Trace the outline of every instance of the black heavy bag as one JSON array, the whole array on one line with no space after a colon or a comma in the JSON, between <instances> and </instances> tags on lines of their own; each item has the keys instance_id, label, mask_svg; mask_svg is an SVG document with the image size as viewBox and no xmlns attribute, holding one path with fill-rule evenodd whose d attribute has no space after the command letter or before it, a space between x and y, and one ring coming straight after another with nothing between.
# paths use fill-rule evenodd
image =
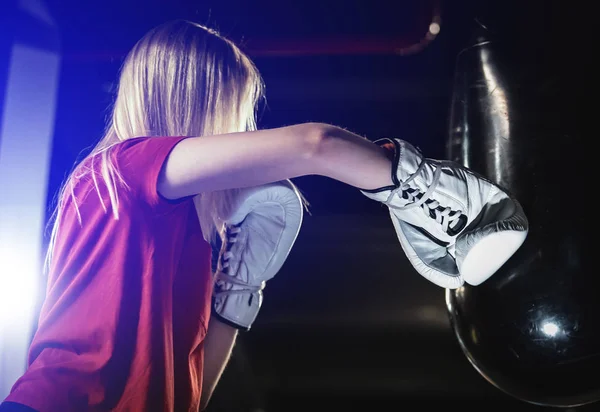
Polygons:
<instances>
[{"instance_id":1,"label":"black heavy bag","mask_svg":"<svg viewBox=\"0 0 600 412\"><path fill-rule=\"evenodd\" d=\"M457 56L447 149L449 158L481 173L513 193L522 204L530 224L530 232L524 245L491 279L477 287L466 286L446 293L447 307L453 329L466 356L479 373L499 389L525 402L550 406L573 406L591 403L600 399L600 304L599 271L593 262L597 240L593 195L596 186L589 162L594 147L588 143L579 106L584 106L577 96L587 83L580 58L565 62L565 49L556 48L554 56L546 55L525 35L503 37L502 30L493 31L479 20L471 38Z\"/></svg>"}]
</instances>

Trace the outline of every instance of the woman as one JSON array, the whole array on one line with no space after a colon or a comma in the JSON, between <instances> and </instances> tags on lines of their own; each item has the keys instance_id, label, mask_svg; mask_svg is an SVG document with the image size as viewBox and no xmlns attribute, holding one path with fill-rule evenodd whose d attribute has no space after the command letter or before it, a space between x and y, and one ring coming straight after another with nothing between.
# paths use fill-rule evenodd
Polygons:
<instances>
[{"instance_id":1,"label":"woman","mask_svg":"<svg viewBox=\"0 0 600 412\"><path fill-rule=\"evenodd\" d=\"M322 175L367 191L397 185L392 176L392 163L388 150L348 131L331 125L309 123L256 132L255 107L263 91L261 77L252 62L232 43L211 30L187 21L174 21L151 30L132 48L122 68L118 92L108 130L88 157L75 168L61 191L49 250L47 293L30 351L28 368L2 405L0 411L194 411L205 408L229 356L237 330L211 318L210 245L205 241L214 234L202 232L192 198L201 194L201 222L208 222L226 206L235 189L307 175Z\"/></svg>"}]
</instances>

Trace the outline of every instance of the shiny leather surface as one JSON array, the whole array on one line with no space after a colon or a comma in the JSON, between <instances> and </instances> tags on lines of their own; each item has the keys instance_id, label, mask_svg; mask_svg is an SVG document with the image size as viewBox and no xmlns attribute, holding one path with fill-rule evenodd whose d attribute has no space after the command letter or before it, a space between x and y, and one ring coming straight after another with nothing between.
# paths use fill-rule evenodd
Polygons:
<instances>
[{"instance_id":1,"label":"shiny leather surface","mask_svg":"<svg viewBox=\"0 0 600 412\"><path fill-rule=\"evenodd\" d=\"M597 257L593 215L579 202L595 189L590 187L590 166L583 158L593 152L593 147L584 143L584 134L571 119L573 101L557 102L544 86L546 70L532 59L521 59L511 43L502 43L502 36L496 37L479 24L471 41L457 56L447 149L449 158L472 168L513 192L522 204L530 222L530 233L523 247L487 282L477 287L466 286L446 293L447 307L453 329L466 356L483 377L506 393L530 403L552 406L574 406L600 400L600 305L597 268L592 259ZM558 79L565 87L582 79Z\"/></svg>"}]
</instances>

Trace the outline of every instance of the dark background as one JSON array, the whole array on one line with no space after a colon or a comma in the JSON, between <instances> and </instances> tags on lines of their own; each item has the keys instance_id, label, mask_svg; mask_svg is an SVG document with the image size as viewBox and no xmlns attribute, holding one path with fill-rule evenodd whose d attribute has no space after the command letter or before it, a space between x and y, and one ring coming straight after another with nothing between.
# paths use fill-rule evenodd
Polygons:
<instances>
[{"instance_id":1,"label":"dark background","mask_svg":"<svg viewBox=\"0 0 600 412\"><path fill-rule=\"evenodd\" d=\"M169 19L184 18L215 27L246 49L263 74L267 88L267 103L262 107L259 122L261 128L311 121L325 122L343 126L372 140L386 136L403 138L417 144L429 157L444 158L456 55L468 40L476 17L507 42L514 44L514 62L524 67L522 80L536 82L546 91L553 116L563 116L562 127L593 123L586 100L593 99L588 73L593 73L593 21L583 2L545 1L499 2L412 0L382 1L307 0L303 1L230 0L116 1L47 0L47 4L59 27L63 64L51 171L49 203L69 169L100 137L123 55L148 29ZM280 274L268 284L261 313L251 332L241 334L230 364L212 402L210 411L394 411L426 406L492 410L534 411L547 409L513 399L486 381L468 362L459 347L446 314L444 291L417 275L404 257L385 209L341 183L317 177L304 177L295 180L312 205L295 247ZM440 19L441 32L431 42L421 43L432 19Z\"/></svg>"}]
</instances>

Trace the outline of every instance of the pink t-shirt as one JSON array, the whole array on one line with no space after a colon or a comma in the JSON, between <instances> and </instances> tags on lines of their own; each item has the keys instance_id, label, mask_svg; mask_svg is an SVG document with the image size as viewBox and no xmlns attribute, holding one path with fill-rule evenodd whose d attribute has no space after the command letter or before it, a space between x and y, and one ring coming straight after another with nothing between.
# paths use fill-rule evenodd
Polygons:
<instances>
[{"instance_id":1,"label":"pink t-shirt","mask_svg":"<svg viewBox=\"0 0 600 412\"><path fill-rule=\"evenodd\" d=\"M110 155L129 188L119 188L120 219L115 220L110 212L110 201L102 180L97 180L108 213L103 209L90 174L80 180L74 188L82 220L80 226L72 200L68 200L60 222L59 233L47 285L47 293L29 355L27 371L15 384L6 400L27 405L41 412L102 411L198 411L202 386L203 344L210 314L211 285L210 247L203 238L192 198L169 202L157 193L156 184L160 170L168 154L183 137L144 137L124 141L111 149ZM98 171L99 162L97 158L92 166Z\"/></svg>"}]
</instances>

